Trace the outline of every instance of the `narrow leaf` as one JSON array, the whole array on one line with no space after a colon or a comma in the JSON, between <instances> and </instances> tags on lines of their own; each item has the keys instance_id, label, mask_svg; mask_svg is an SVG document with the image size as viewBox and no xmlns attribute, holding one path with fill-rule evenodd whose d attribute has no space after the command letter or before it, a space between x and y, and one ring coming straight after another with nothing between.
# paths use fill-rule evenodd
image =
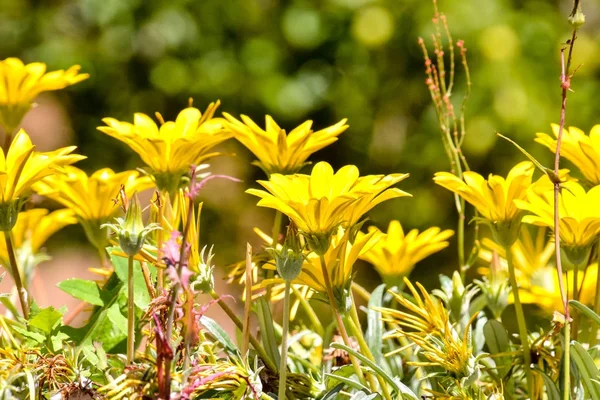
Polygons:
<instances>
[{"instance_id":1,"label":"narrow leaf","mask_svg":"<svg viewBox=\"0 0 600 400\"><path fill-rule=\"evenodd\" d=\"M383 346L383 322L381 318L381 312L377 311L376 310L381 308L386 286L385 284L381 284L373 291L369 300L367 316L368 322L366 334L366 341L374 357L377 364L381 365L383 361L383 354L382 350Z\"/></svg>"},{"instance_id":2,"label":"narrow leaf","mask_svg":"<svg viewBox=\"0 0 600 400\"><path fill-rule=\"evenodd\" d=\"M598 380L600 374L598 368L595 364L594 361L580 343L573 341L571 344L571 358L577 366L578 371L583 384L591 400L600 400L600 390L598 390L598 386L593 383L593 380Z\"/></svg>"},{"instance_id":3,"label":"narrow leaf","mask_svg":"<svg viewBox=\"0 0 600 400\"><path fill-rule=\"evenodd\" d=\"M279 348L275 334L274 322L269 305L264 297L260 297L257 301L256 308L261 334L262 343L268 356L273 360L279 369L280 364L280 357Z\"/></svg>"},{"instance_id":4,"label":"narrow leaf","mask_svg":"<svg viewBox=\"0 0 600 400\"><path fill-rule=\"evenodd\" d=\"M592 321L600 325L600 316L591 309L578 301L574 300L570 300L569 303L572 306Z\"/></svg>"},{"instance_id":5,"label":"narrow leaf","mask_svg":"<svg viewBox=\"0 0 600 400\"><path fill-rule=\"evenodd\" d=\"M200 319L200 322L206 329L225 349L225 350L231 354L235 354L239 353L237 346L233 342L223 328L217 324L214 320L206 316L202 316Z\"/></svg>"}]
</instances>

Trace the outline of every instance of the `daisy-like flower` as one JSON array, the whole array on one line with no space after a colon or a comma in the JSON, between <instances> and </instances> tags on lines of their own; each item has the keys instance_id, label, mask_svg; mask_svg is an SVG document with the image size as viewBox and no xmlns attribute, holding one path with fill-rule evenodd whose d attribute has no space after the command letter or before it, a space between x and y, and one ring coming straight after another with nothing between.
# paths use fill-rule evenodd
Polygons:
<instances>
[{"instance_id":1,"label":"daisy-like flower","mask_svg":"<svg viewBox=\"0 0 600 400\"><path fill-rule=\"evenodd\" d=\"M600 185L587 191L578 183L571 180L562 184L562 189L559 195L559 226L561 243L568 258L574 265L581 265L586 259L591 245L600 232L600 211L597 206L600 202ZM526 199L515 200L516 207L532 213L523 217L523 222L539 226L554 227L554 196L553 187L549 182L548 177L544 175L527 191Z\"/></svg>"},{"instance_id":2,"label":"daisy-like flower","mask_svg":"<svg viewBox=\"0 0 600 400\"><path fill-rule=\"evenodd\" d=\"M314 166L311 175L297 174L291 175L271 174L269 181L258 181L267 190L249 189L247 193L260 197L259 206L273 208L288 216L308 239L311 249L322 254L328 249L330 235L340 226L348 227L355 224L365 213L378 204L388 199L410 195L396 188L388 189L392 185L406 178L409 174L376 175L360 177L358 169L352 165L343 167L335 173L327 162L320 162Z\"/></svg>"},{"instance_id":3,"label":"daisy-like flower","mask_svg":"<svg viewBox=\"0 0 600 400\"><path fill-rule=\"evenodd\" d=\"M35 148L25 130L20 130L14 139L6 155L0 149L0 230L7 232L15 225L20 201L31 191L32 185L44 178L54 174L60 167L71 164L85 158L85 156L70 154L77 147L71 146L48 152L34 152Z\"/></svg>"},{"instance_id":4,"label":"daisy-like flower","mask_svg":"<svg viewBox=\"0 0 600 400\"><path fill-rule=\"evenodd\" d=\"M415 265L428 256L445 248L449 245L448 239L455 233L451 230L442 230L437 227L430 228L420 233L416 228L405 234L400 222L395 220L390 222L386 235L377 228L372 226L368 228L369 233L373 232L380 237L378 242L368 251L360 256L361 259L371 263L386 283L390 286L397 286L402 284L402 279L410 274ZM361 238L367 234L359 232L357 238Z\"/></svg>"},{"instance_id":5,"label":"daisy-like flower","mask_svg":"<svg viewBox=\"0 0 600 400\"><path fill-rule=\"evenodd\" d=\"M19 58L8 58L0 62L0 124L9 135L13 134L27 112L31 109L34 100L41 92L59 90L87 79L90 74L79 74L80 66L76 65L66 70L61 70L46 72L46 64L38 62L25 65Z\"/></svg>"},{"instance_id":6,"label":"daisy-like flower","mask_svg":"<svg viewBox=\"0 0 600 400\"><path fill-rule=\"evenodd\" d=\"M405 283L414 298L414 303L410 301L400 294L393 292L389 292L406 311L388 308L379 308L384 320L393 323L401 328L387 335L387 338L406 337L412 341L418 347L420 352L427 361L410 361L409 365L428 367L441 367L461 377L467 377L474 373L476 364L470 337L470 325L473 319L472 317L462 339L450 323L448 311L440 300L431 296L421 284L416 284L419 291L405 278Z\"/></svg>"},{"instance_id":7,"label":"daisy-like flower","mask_svg":"<svg viewBox=\"0 0 600 400\"><path fill-rule=\"evenodd\" d=\"M600 124L593 126L588 136L580 129L573 127L563 129L561 145L561 156L572 162L581 172L588 181L595 185L600 185ZM553 152L556 151L556 138L558 135L559 125L552 123L552 129L555 139L544 133L537 133L535 141L545 146Z\"/></svg>"},{"instance_id":8,"label":"daisy-like flower","mask_svg":"<svg viewBox=\"0 0 600 400\"><path fill-rule=\"evenodd\" d=\"M519 298L524 303L538 305L544 312L551 314L558 309L562 309L564 305L560 294L558 276L552 260L554 255L554 242L547 239L546 229L540 228L534 239L528 230L524 229L518 239L511 248L517 279L519 283ZM597 279L597 265L591 265L582 273L578 274L579 285L581 289L579 293L580 301L586 304L593 303L595 292L595 283ZM494 252L500 257L502 270L506 271L507 267L505 249L485 237L482 241L482 248L479 253L479 258L486 262L492 262ZM574 271L570 270L563 277L572 283ZM479 272L489 274L488 268L482 268ZM513 303L514 297L509 295L508 301Z\"/></svg>"},{"instance_id":9,"label":"daisy-like flower","mask_svg":"<svg viewBox=\"0 0 600 400\"><path fill-rule=\"evenodd\" d=\"M532 162L522 162L513 167L506 178L495 175L490 175L487 180L477 173L472 171L463 172L463 180L448 172L439 172L435 174L434 181L439 185L457 194L475 207L485 222L490 225L496 239L504 245L510 245L516 238L519 229L522 212L515 204L515 200L524 199L526 195L526 191L531 184L534 168Z\"/></svg>"},{"instance_id":10,"label":"daisy-like flower","mask_svg":"<svg viewBox=\"0 0 600 400\"><path fill-rule=\"evenodd\" d=\"M261 128L248 117L243 114L240 121L229 114L223 113L235 138L251 151L258 159L254 164L260 167L268 176L273 173L286 174L292 174L297 172L305 165L309 156L336 141L338 136L348 128L345 118L334 125L315 132L312 129L312 121L307 121L294 129L288 134L268 114L265 118L265 130Z\"/></svg>"},{"instance_id":11,"label":"daisy-like flower","mask_svg":"<svg viewBox=\"0 0 600 400\"><path fill-rule=\"evenodd\" d=\"M119 121L113 118L107 118L103 119L107 126L98 127L99 130L125 143L140 156L143 161L150 169L149 173L155 180L157 187L162 191L167 191L173 197L181 184L181 178L188 173L191 165L197 165L219 154L211 149L232 136L225 126L225 120L221 118L212 118L220 102L210 104L204 114L194 107L189 107L180 112L175 121L163 122L160 127L147 115L140 113L135 114L133 123ZM157 114L162 123L162 117Z\"/></svg>"},{"instance_id":12,"label":"daisy-like flower","mask_svg":"<svg viewBox=\"0 0 600 400\"><path fill-rule=\"evenodd\" d=\"M101 169L88 176L84 171L73 166L64 167L64 174L47 177L34 185L34 190L38 193L54 200L73 211L81 224L90 242L100 249L104 249L107 243L106 230L99 227L103 224L109 222L119 210L113 199L117 198L122 187L125 192L126 196L131 196L134 191L141 191L152 187L153 183L149 177L140 177L138 171L128 171L117 173L108 168Z\"/></svg>"},{"instance_id":13,"label":"daisy-like flower","mask_svg":"<svg viewBox=\"0 0 600 400\"><path fill-rule=\"evenodd\" d=\"M45 260L46 258L41 249L45 242L56 232L66 226L77 222L71 210L63 209L51 212L45 209L31 209L18 214L17 221L12 231L13 244L18 258L21 262L19 268L24 279L24 283L26 288L31 280L33 269L38 263ZM0 240L0 260L3 266L10 266L8 251L5 240ZM8 235L5 231L2 235Z\"/></svg>"}]
</instances>

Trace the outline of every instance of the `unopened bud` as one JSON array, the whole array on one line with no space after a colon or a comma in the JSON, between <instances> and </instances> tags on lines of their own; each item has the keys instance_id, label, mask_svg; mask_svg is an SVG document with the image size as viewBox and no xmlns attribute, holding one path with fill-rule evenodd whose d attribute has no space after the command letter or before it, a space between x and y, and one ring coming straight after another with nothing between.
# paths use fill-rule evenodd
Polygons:
<instances>
[{"instance_id":1,"label":"unopened bud","mask_svg":"<svg viewBox=\"0 0 600 400\"><path fill-rule=\"evenodd\" d=\"M571 26L575 29L577 29L582 26L585 22L585 13L584 15L582 11L579 3L569 16L568 20Z\"/></svg>"},{"instance_id":2,"label":"unopened bud","mask_svg":"<svg viewBox=\"0 0 600 400\"><path fill-rule=\"evenodd\" d=\"M280 276L287 281L291 281L297 278L302 269L305 259L300 242L299 234L293 222L290 222L283 247L279 250L275 248L269 250L275 261L277 270Z\"/></svg>"}]
</instances>

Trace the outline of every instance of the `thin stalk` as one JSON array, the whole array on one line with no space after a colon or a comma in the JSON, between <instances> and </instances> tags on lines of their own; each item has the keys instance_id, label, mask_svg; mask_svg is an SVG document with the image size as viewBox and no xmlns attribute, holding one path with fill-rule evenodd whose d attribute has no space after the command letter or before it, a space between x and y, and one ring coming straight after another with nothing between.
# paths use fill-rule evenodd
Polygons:
<instances>
[{"instance_id":1,"label":"thin stalk","mask_svg":"<svg viewBox=\"0 0 600 400\"><path fill-rule=\"evenodd\" d=\"M353 299L351 311L351 318L346 317L345 320L346 320L351 331L358 341L361 352L364 355L372 362L376 363L375 357L373 355L365 339L364 338L355 304L354 299ZM376 373L376 378L382 391L383 391L383 396L388 400L392 400L392 398L386 383L382 376Z\"/></svg>"},{"instance_id":2,"label":"thin stalk","mask_svg":"<svg viewBox=\"0 0 600 400\"><path fill-rule=\"evenodd\" d=\"M286 279L285 284L282 328L281 361L279 375L279 384L278 399L282 400L286 399L286 395L287 364L287 354L288 346L287 344L289 328L290 310L290 302L291 282Z\"/></svg>"},{"instance_id":3,"label":"thin stalk","mask_svg":"<svg viewBox=\"0 0 600 400\"><path fill-rule=\"evenodd\" d=\"M566 321L564 329L565 342L564 347L564 358L563 356L564 362L563 366L564 368L564 381L563 400L570 400L570 394L571 390L570 385L570 323Z\"/></svg>"},{"instance_id":4,"label":"thin stalk","mask_svg":"<svg viewBox=\"0 0 600 400\"><path fill-rule=\"evenodd\" d=\"M234 323L238 329L243 330L243 324L232 309L225 303L217 293L214 290L209 294L217 301L219 305ZM249 340L252 345L260 357L268 368L273 371L277 371L277 368L273 361L269 358L265 350L253 335L249 335Z\"/></svg>"},{"instance_id":5,"label":"thin stalk","mask_svg":"<svg viewBox=\"0 0 600 400\"><path fill-rule=\"evenodd\" d=\"M246 255L246 277L245 281L246 293L246 301L244 305L244 323L243 332L242 355L246 359L249 346L250 322L252 291L252 249L251 245L247 242Z\"/></svg>"},{"instance_id":6,"label":"thin stalk","mask_svg":"<svg viewBox=\"0 0 600 400\"><path fill-rule=\"evenodd\" d=\"M314 331L323 339L324 334L324 330L323 326L314 310L310 305L307 299L292 285L291 288L299 302L300 302L313 326Z\"/></svg>"},{"instance_id":7,"label":"thin stalk","mask_svg":"<svg viewBox=\"0 0 600 400\"><path fill-rule=\"evenodd\" d=\"M598 268L596 283L596 291L594 305L594 311L600 315L600 243L598 247L598 251L597 270ZM591 332L592 336L590 340L590 347L595 346L597 342L598 331L599 327L597 323L592 323Z\"/></svg>"},{"instance_id":8,"label":"thin stalk","mask_svg":"<svg viewBox=\"0 0 600 400\"><path fill-rule=\"evenodd\" d=\"M578 276L580 265L575 265L573 273L573 294L572 299L579 301L579 293ZM578 332L578 322L577 311L572 316L572 320L571 335L574 340L577 340Z\"/></svg>"},{"instance_id":9,"label":"thin stalk","mask_svg":"<svg viewBox=\"0 0 600 400\"><path fill-rule=\"evenodd\" d=\"M156 293L151 280L150 272L146 263L147 262L141 262L141 268L146 286L149 294L150 294L151 298L155 298L156 297Z\"/></svg>"},{"instance_id":10,"label":"thin stalk","mask_svg":"<svg viewBox=\"0 0 600 400\"><path fill-rule=\"evenodd\" d=\"M134 292L134 257L129 255L128 260L128 326L127 349L127 363L129 364L133 363L134 358L135 354L135 315Z\"/></svg>"},{"instance_id":11,"label":"thin stalk","mask_svg":"<svg viewBox=\"0 0 600 400\"><path fill-rule=\"evenodd\" d=\"M350 347L351 343L347 331L345 327L334 296L332 286L327 269L326 262L324 255L320 255L320 262L329 301L340 333L346 346ZM356 374L361 383L365 384L365 377L360 367L359 362L353 355L349 355L352 364ZM371 390L376 390L376 388L372 386Z\"/></svg>"},{"instance_id":12,"label":"thin stalk","mask_svg":"<svg viewBox=\"0 0 600 400\"><path fill-rule=\"evenodd\" d=\"M271 234L273 248L276 249L277 247L281 226L282 218L282 213L276 209L272 231L272 236ZM265 298L266 296L267 303L271 303L271 298L272 288L269 284L266 289ZM273 279L275 270L267 270L266 275L266 279Z\"/></svg>"},{"instance_id":13,"label":"thin stalk","mask_svg":"<svg viewBox=\"0 0 600 400\"><path fill-rule=\"evenodd\" d=\"M11 231L5 231L4 233L6 246L8 251L9 259L11 266L13 278L16 286L19 298L23 316L26 320L29 319L29 313L28 294L22 283L21 277L16 258L12 241L12 235Z\"/></svg>"},{"instance_id":14,"label":"thin stalk","mask_svg":"<svg viewBox=\"0 0 600 400\"><path fill-rule=\"evenodd\" d=\"M506 246L505 250L509 272L509 277L512 289L519 333L522 347L524 364L524 369L527 381L529 393L532 393L533 387L533 379L531 369L531 357L526 324L522 305L519 296L519 291L514 269L513 258L510 246Z\"/></svg>"}]
</instances>

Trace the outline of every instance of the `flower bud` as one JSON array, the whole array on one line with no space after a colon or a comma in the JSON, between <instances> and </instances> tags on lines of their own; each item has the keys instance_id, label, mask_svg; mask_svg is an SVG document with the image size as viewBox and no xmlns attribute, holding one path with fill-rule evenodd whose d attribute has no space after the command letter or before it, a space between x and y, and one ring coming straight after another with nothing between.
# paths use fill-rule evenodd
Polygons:
<instances>
[{"instance_id":1,"label":"flower bud","mask_svg":"<svg viewBox=\"0 0 600 400\"><path fill-rule=\"evenodd\" d=\"M140 251L144 243L147 234L152 231L161 228L156 224L151 224L145 227L142 218L142 209L136 191L129 202L126 212L125 219L120 218L116 218L117 224L105 224L101 227L107 226L114 230L118 235L120 247L127 256L134 256Z\"/></svg>"},{"instance_id":2,"label":"flower bud","mask_svg":"<svg viewBox=\"0 0 600 400\"><path fill-rule=\"evenodd\" d=\"M577 5L569 16L568 20L571 26L575 29L577 29L582 26L585 22L585 14L583 14L580 3L579 5L578 3Z\"/></svg>"},{"instance_id":3,"label":"flower bud","mask_svg":"<svg viewBox=\"0 0 600 400\"><path fill-rule=\"evenodd\" d=\"M299 239L299 234L293 222L290 222L287 231L285 242L281 250L271 248L269 251L273 257L276 263L276 267L279 274L285 281L291 281L297 278L301 271L305 259Z\"/></svg>"},{"instance_id":4,"label":"flower bud","mask_svg":"<svg viewBox=\"0 0 600 400\"><path fill-rule=\"evenodd\" d=\"M0 203L0 231L5 232L10 232L16 223L20 207L20 201L21 200L18 199L7 202Z\"/></svg>"}]
</instances>

